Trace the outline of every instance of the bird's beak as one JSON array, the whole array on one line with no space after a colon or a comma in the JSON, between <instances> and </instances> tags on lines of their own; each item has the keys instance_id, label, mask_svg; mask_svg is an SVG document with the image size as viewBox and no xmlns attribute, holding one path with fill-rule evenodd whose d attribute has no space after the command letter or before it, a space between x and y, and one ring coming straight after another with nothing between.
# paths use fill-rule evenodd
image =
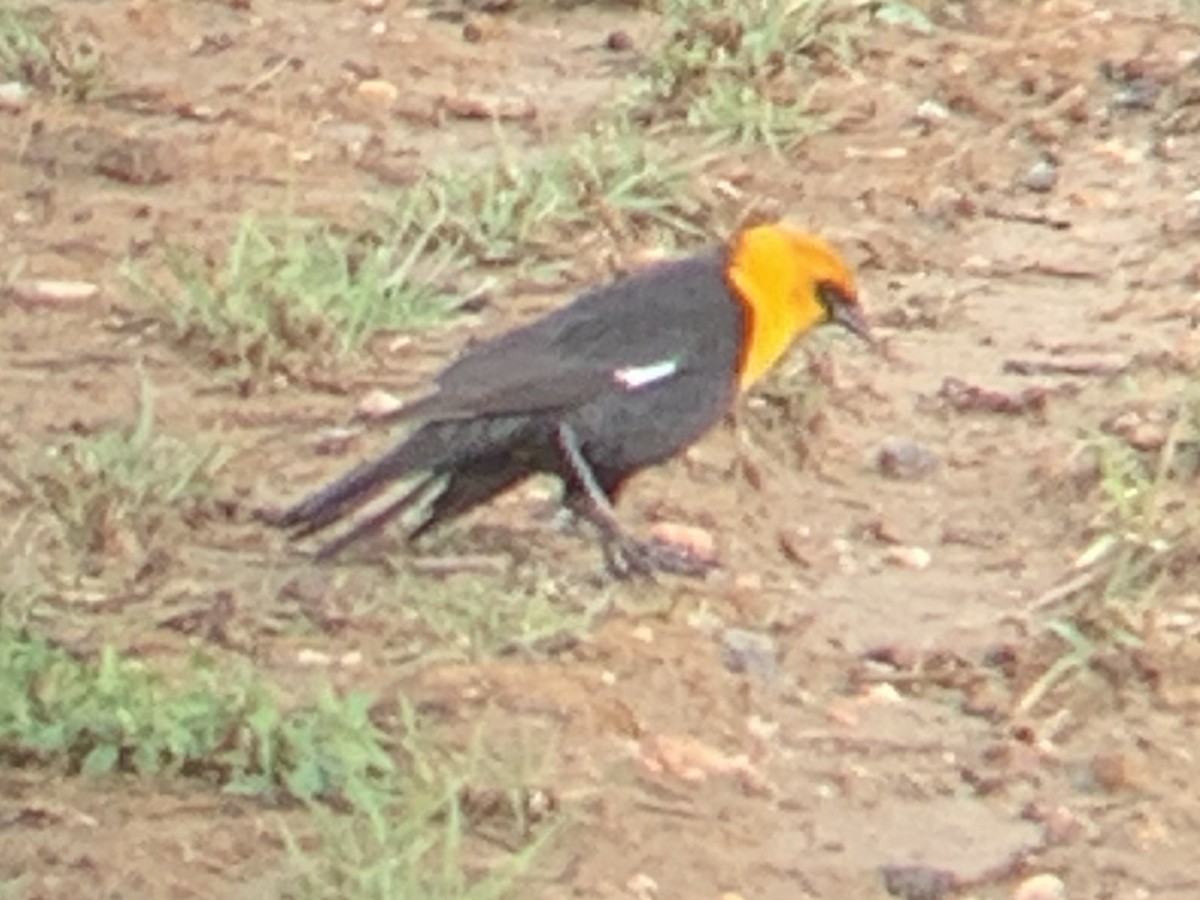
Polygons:
<instances>
[{"instance_id":1,"label":"bird's beak","mask_svg":"<svg viewBox=\"0 0 1200 900\"><path fill-rule=\"evenodd\" d=\"M832 305L832 321L840 325L861 339L871 347L876 348L876 342L865 317L860 307L847 303L837 303Z\"/></svg>"}]
</instances>

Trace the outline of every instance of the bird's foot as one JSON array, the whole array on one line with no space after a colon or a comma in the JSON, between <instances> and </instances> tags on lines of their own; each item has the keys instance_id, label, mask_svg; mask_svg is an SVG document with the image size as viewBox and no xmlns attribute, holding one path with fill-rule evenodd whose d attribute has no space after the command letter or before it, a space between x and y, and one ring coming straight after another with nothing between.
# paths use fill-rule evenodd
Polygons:
<instances>
[{"instance_id":1,"label":"bird's foot","mask_svg":"<svg viewBox=\"0 0 1200 900\"><path fill-rule=\"evenodd\" d=\"M652 578L659 573L692 578L703 578L719 566L714 560L699 555L687 547L659 539L640 541L624 535L608 544L605 549L606 565L613 576L622 580L634 577Z\"/></svg>"}]
</instances>

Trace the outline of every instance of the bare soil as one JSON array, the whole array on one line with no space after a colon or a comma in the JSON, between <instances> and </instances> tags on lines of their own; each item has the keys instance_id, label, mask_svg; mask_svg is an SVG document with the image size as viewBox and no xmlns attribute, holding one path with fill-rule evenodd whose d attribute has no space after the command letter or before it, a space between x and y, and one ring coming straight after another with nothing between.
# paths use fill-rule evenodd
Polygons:
<instances>
[{"instance_id":1,"label":"bare soil","mask_svg":"<svg viewBox=\"0 0 1200 900\"><path fill-rule=\"evenodd\" d=\"M405 2L165 3L101 0L57 9L69 31L93 35L109 62L107 99L80 104L39 94L25 110L0 114L0 256L24 276L94 281L100 297L77 304L0 306L0 447L17 465L70 436L134 419L140 371L153 382L163 432L220 443L234 454L220 476L232 514L186 527L150 575L64 591L56 638L86 649L105 643L164 662L208 641L170 624L232 598L220 651L248 658L283 684L319 679L415 698L452 740L489 716L493 741L548 747L543 779L575 816L522 890L528 896L719 898L1007 897L1030 874L1056 872L1073 898L1197 898L1200 815L1194 734L1200 715L1200 654L1176 643L1149 644L1024 710L1019 701L1061 650L1041 628L1055 610L1045 594L1072 578L1096 508L1076 454L1081 437L1117 422L1154 421L1199 365L1200 29L1177 3L975 2L949 4L933 35L879 26L861 34L853 63L827 60L812 97L827 127L782 156L730 146L699 177L724 181L826 234L855 261L886 360L832 334L810 340L773 390L809 390L802 417L760 398L750 404L747 429L721 429L680 462L641 477L622 504L631 523L691 522L716 536L724 567L708 581L592 587L595 549L542 523L537 490L517 492L443 539L462 552L492 552L494 538L518 547L517 568L474 577L480 604L521 601L532 573L569 571L557 601L580 606L612 594L621 610L569 647L477 656L439 645L404 606L412 585L355 556L339 575L318 571L249 519L250 508L293 498L385 440L373 435L335 454L316 452L319 429L344 422L372 386L404 394L474 333L500 328L570 296L513 290L458 326L372 349L336 367L323 386L282 381L243 391L150 328L119 267L177 241L220 252L244 212L305 213L347 222L437 161L475 164L496 154L492 123L463 116L478 108L518 110L504 129L539 147L585 124L661 39L652 16L619 6L518 4L464 39L463 22ZM22 876L18 897L263 897L284 891L281 812L184 786L50 778L37 771L0 770L0 882ZM770 637L778 670L730 671L728 627ZM882 472L876 454L891 441L914 442L938 462L929 472ZM1162 615L1195 621L1198 578L1185 572L1162 593ZM390 107L354 89L364 72L399 87Z\"/></svg>"}]
</instances>

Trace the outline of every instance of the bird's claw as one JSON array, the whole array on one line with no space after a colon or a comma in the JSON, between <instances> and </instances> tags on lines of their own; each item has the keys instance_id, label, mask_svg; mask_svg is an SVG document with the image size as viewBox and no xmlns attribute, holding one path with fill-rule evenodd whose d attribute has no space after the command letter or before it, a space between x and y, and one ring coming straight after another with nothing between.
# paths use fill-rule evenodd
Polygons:
<instances>
[{"instance_id":1,"label":"bird's claw","mask_svg":"<svg viewBox=\"0 0 1200 900\"><path fill-rule=\"evenodd\" d=\"M653 580L656 574L668 574L692 578L704 578L719 565L714 561L700 556L682 545L657 539L642 541L626 538L609 546L606 550L606 564L614 577L624 580L635 576Z\"/></svg>"}]
</instances>

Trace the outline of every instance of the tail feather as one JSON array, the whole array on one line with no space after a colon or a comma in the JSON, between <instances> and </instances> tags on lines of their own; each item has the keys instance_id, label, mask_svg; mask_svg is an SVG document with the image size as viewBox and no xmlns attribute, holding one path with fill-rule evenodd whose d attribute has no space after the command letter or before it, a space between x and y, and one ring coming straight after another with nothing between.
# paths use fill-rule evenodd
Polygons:
<instances>
[{"instance_id":1,"label":"tail feather","mask_svg":"<svg viewBox=\"0 0 1200 900\"><path fill-rule=\"evenodd\" d=\"M409 533L409 540L415 540L428 531L442 523L451 520L475 507L485 503L530 475L527 467L518 464L506 455L498 460L499 465L486 465L482 463L467 472L456 472L449 478L444 487L431 504L427 517Z\"/></svg>"},{"instance_id":2,"label":"tail feather","mask_svg":"<svg viewBox=\"0 0 1200 900\"><path fill-rule=\"evenodd\" d=\"M358 522L346 532L322 546L315 554L315 559L319 561L330 559L346 547L364 537L377 532L424 495L441 476L432 475L420 480L417 484L398 499Z\"/></svg>"},{"instance_id":3,"label":"tail feather","mask_svg":"<svg viewBox=\"0 0 1200 900\"><path fill-rule=\"evenodd\" d=\"M402 478L413 471L404 458L405 445L401 445L378 459L364 463L345 475L306 497L279 515L274 522L281 528L294 529L293 538L305 537L323 530L367 503L394 481Z\"/></svg>"},{"instance_id":4,"label":"tail feather","mask_svg":"<svg viewBox=\"0 0 1200 900\"><path fill-rule=\"evenodd\" d=\"M364 463L271 519L276 526L290 530L293 540L310 536L326 529L361 509L397 481L424 474L414 487L397 500L374 512L317 551L318 558L329 558L354 541L376 531L429 494L436 481L447 479L432 501L426 518L409 534L410 539L489 500L531 473L532 465L513 456L512 448L519 443L528 421L517 419L479 419L427 423L384 455Z\"/></svg>"}]
</instances>

